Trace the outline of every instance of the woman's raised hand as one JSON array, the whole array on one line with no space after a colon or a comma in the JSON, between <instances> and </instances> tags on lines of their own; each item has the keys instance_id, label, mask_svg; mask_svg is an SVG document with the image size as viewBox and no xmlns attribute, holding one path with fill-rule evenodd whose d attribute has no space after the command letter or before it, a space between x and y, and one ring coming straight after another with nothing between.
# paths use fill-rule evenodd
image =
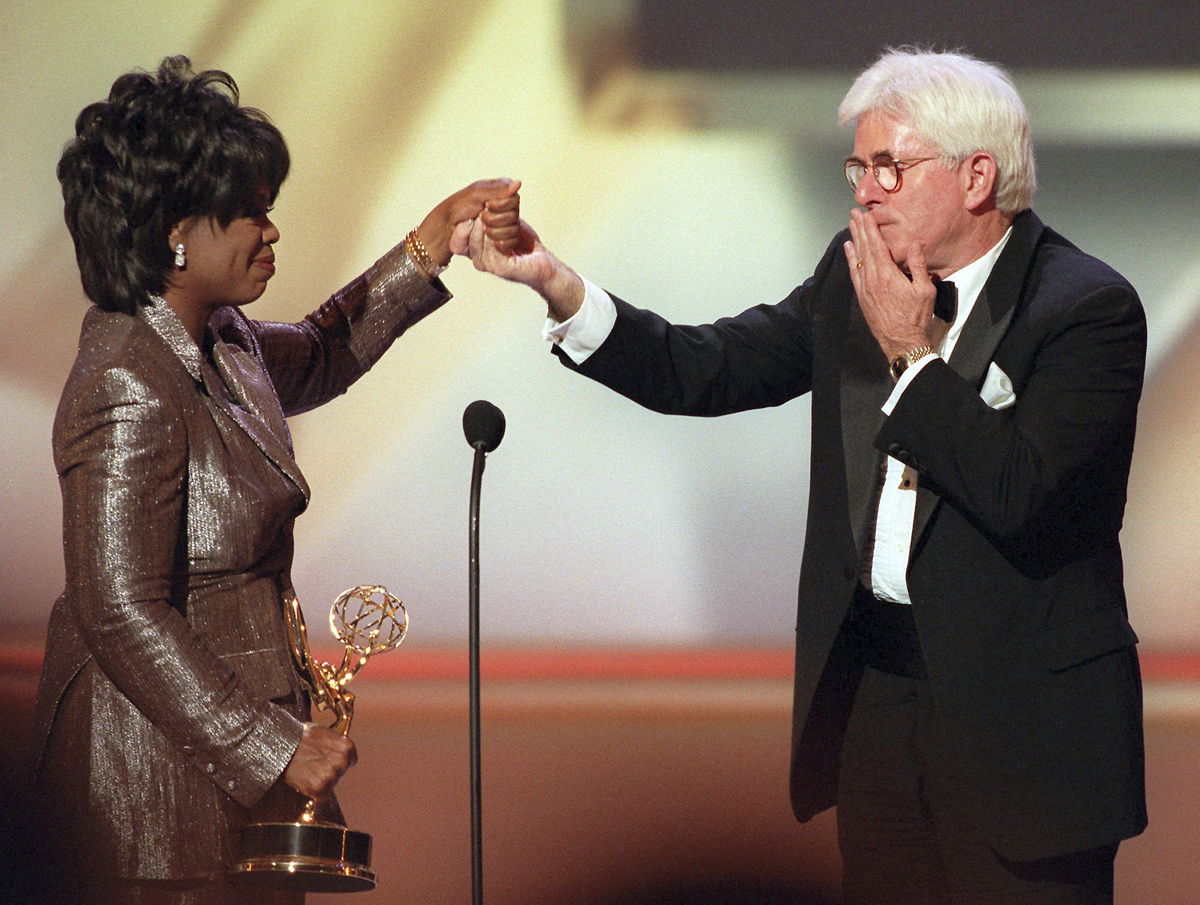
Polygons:
<instances>
[{"instance_id":1,"label":"woman's raised hand","mask_svg":"<svg viewBox=\"0 0 1200 905\"><path fill-rule=\"evenodd\" d=\"M478 218L487 230L487 234L496 247L504 251L512 251L518 241L519 197L520 181L503 178L478 181L451 195L437 205L425 218L417 229L418 235L434 264L446 266L452 258L451 240L457 226L466 223L468 231L471 222Z\"/></svg>"}]
</instances>

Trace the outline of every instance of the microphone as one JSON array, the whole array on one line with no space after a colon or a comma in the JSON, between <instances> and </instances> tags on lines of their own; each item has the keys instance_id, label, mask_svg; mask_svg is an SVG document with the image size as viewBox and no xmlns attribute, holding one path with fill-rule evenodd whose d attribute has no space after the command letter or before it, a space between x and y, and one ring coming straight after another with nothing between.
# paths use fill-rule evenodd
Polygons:
<instances>
[{"instance_id":1,"label":"microphone","mask_svg":"<svg viewBox=\"0 0 1200 905\"><path fill-rule=\"evenodd\" d=\"M463 427L466 440L470 446L485 453L490 453L498 447L505 433L505 417L499 408L487 401L478 400L468 405L463 414Z\"/></svg>"}]
</instances>

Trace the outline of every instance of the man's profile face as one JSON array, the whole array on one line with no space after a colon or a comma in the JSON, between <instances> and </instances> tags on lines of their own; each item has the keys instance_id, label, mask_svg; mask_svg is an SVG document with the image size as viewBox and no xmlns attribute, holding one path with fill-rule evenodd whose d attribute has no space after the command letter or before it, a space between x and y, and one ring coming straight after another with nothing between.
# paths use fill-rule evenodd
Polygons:
<instances>
[{"instance_id":1,"label":"man's profile face","mask_svg":"<svg viewBox=\"0 0 1200 905\"><path fill-rule=\"evenodd\" d=\"M943 276L967 263L975 257L974 250L965 248L964 237L971 218L964 204L969 181L962 173L962 167L947 168L941 160L933 159L901 169L898 186L891 192L885 191L875 178L869 164L882 157L905 161L939 156L939 149L917 137L906 123L887 114L872 111L859 118L852 157L869 165L855 192L855 200L868 211L877 224L894 261L905 270L909 250L915 240L924 247L928 270Z\"/></svg>"}]
</instances>

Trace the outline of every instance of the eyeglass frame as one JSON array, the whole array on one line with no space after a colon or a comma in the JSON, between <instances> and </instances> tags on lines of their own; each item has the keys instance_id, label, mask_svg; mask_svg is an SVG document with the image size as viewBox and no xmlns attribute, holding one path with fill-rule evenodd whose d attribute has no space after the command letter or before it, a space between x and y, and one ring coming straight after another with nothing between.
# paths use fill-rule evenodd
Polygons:
<instances>
[{"instance_id":1,"label":"eyeglass frame","mask_svg":"<svg viewBox=\"0 0 1200 905\"><path fill-rule=\"evenodd\" d=\"M859 186L869 168L876 182L885 193L891 194L899 191L902 186L902 175L904 171L922 162L939 159L940 155L919 158L897 159L885 154L878 154L868 163L853 157L847 158L844 163L844 175L853 192L857 192ZM879 180L879 172L881 168L894 170L896 177L895 185L891 188L885 188ZM862 167L862 173L856 182L852 179L850 173L851 167ZM876 162L884 159L890 161L890 166Z\"/></svg>"}]
</instances>

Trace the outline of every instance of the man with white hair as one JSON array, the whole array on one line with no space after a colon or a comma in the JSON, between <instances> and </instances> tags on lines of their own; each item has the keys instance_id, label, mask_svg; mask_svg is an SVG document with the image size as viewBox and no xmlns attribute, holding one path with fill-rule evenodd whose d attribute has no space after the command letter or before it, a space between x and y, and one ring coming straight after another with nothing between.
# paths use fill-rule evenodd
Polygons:
<instances>
[{"instance_id":1,"label":"man with white hair","mask_svg":"<svg viewBox=\"0 0 1200 905\"><path fill-rule=\"evenodd\" d=\"M476 266L534 287L550 305L547 333L564 364L659 412L710 416L773 405L812 392L811 481L797 621L792 802L801 821L836 803L848 904L1111 903L1116 845L1145 828L1140 678L1133 631L1127 621L1119 540L1145 357L1145 318L1136 292L1121 276L1041 223L1030 208L1035 182L1029 126L1022 102L1004 71L964 55L903 49L888 51L855 81L840 107L840 120L854 128L854 148L843 167L857 203L847 231L834 238L810 279L784 299L705 326L676 326L605 293L560 263L525 224L521 253L506 257L488 244L478 224L468 242Z\"/></svg>"}]
</instances>

